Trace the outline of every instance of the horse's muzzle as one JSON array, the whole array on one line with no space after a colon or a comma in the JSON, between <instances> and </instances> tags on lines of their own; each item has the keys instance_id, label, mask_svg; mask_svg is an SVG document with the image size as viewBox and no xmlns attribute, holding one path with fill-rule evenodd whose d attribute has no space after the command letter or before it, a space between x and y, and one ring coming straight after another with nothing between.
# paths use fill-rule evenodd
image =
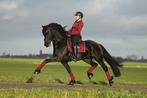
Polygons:
<instances>
[{"instance_id":1,"label":"horse's muzzle","mask_svg":"<svg viewBox=\"0 0 147 98\"><path fill-rule=\"evenodd\" d=\"M47 47L49 47L50 43L46 42L44 42L44 46Z\"/></svg>"}]
</instances>

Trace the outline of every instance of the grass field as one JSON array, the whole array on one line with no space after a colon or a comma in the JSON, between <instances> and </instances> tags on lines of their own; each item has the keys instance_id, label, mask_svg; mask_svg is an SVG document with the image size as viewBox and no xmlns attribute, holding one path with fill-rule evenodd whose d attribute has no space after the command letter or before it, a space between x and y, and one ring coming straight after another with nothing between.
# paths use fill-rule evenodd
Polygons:
<instances>
[{"instance_id":1,"label":"grass field","mask_svg":"<svg viewBox=\"0 0 147 98\"><path fill-rule=\"evenodd\" d=\"M107 87L103 89L96 88L92 89L84 88L74 88L70 89L52 88L43 88L23 89L14 88L6 89L0 89L0 98L110 98L139 98L145 98L147 97L147 93L146 92L138 91L132 91L120 89L121 90L112 90L111 88ZM0 58L0 82L17 83L24 83L32 74L37 65L41 62L41 59L22 59ZM121 69L122 75L122 76L118 78L115 78L114 81L117 84L142 84L147 85L147 63L128 62L124 62L123 65L125 66ZM60 80L66 84L69 82L69 78L68 74L64 68L60 63L51 63L46 65L46 66L43 70L40 75L38 75L33 82L38 83L54 83L59 82L56 80ZM76 80L77 80L83 83L87 84L91 83L87 77L87 76L86 72L89 66L89 65L83 62L78 62L76 63L72 62L70 63L69 63L72 69L75 74ZM92 80L93 81L97 82L102 81L107 82L105 74L101 67L99 66L94 72L94 76Z\"/></svg>"},{"instance_id":2,"label":"grass field","mask_svg":"<svg viewBox=\"0 0 147 98\"><path fill-rule=\"evenodd\" d=\"M147 97L147 93L134 91L133 93L133 91L119 90L115 90L115 91L108 88L102 90L100 89L85 89L81 88L67 89L60 89L54 88L56 89L43 88L39 88L37 89L29 89L31 90L25 89L0 89L0 98L145 98Z\"/></svg>"}]
</instances>

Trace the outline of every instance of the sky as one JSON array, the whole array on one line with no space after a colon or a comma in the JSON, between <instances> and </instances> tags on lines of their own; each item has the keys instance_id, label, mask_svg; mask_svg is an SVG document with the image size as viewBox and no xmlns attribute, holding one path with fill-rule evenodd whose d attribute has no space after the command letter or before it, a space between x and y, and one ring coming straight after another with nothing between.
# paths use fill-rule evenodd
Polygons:
<instances>
[{"instance_id":1,"label":"sky","mask_svg":"<svg viewBox=\"0 0 147 98\"><path fill-rule=\"evenodd\" d=\"M82 31L83 40L93 40L101 44L109 51L111 55L125 57L133 54L139 57L144 56L146 59L147 57L147 8L146 3L147 5L147 0L0 0L0 56L5 52L12 55L36 54L39 54L40 49L45 53L52 53L52 46L48 48L44 47L43 36L41 32L42 28L41 27L42 25L46 25L53 22L61 24L63 26L67 25L67 31L71 27L74 21L74 13L77 11L82 11L84 14L83 22L84 20L84 27Z\"/></svg>"}]
</instances>

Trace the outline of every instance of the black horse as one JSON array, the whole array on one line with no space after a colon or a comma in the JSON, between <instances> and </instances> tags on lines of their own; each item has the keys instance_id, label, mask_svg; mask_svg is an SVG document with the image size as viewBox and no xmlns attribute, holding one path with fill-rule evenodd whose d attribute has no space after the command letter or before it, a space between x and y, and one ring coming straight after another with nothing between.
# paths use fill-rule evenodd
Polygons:
<instances>
[{"instance_id":1,"label":"black horse","mask_svg":"<svg viewBox=\"0 0 147 98\"><path fill-rule=\"evenodd\" d=\"M70 76L71 82L70 80L69 85L72 85L76 83L75 80L75 78L73 72L72 72L70 67L68 64L69 61L72 61L72 59L70 55L69 56L70 52L67 49L67 40L68 36L67 35L67 31L59 24L55 23L51 23L45 26L42 26L42 33L44 37L44 46L48 47L48 45L49 47L52 41L53 45L53 49L54 51L53 53L53 57L49 58L46 58L41 64L40 63L36 69L35 68L34 74L39 74L41 70L45 65L46 63L53 62L61 62L68 72ZM98 65L97 62L99 63L105 72L110 86L112 85L113 81L113 76L110 76L110 74L108 70L108 68L105 64L104 61L105 59L110 66L113 72L114 76L119 77L121 74L119 68L120 66L112 57L102 45L95 42L91 40L87 40L85 41L86 45L86 49L87 48L86 52L82 53L78 53L77 56L77 60L82 60L87 63L91 65L91 66L87 71L87 75L90 80L93 76L93 71L97 66ZM31 81L33 78L32 76Z\"/></svg>"}]
</instances>

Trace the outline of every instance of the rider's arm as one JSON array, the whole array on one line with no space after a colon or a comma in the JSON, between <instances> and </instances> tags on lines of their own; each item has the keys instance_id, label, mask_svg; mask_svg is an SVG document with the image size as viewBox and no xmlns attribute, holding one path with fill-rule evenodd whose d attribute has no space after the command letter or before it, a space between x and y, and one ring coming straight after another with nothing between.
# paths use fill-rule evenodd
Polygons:
<instances>
[{"instance_id":1,"label":"rider's arm","mask_svg":"<svg viewBox=\"0 0 147 98\"><path fill-rule=\"evenodd\" d=\"M83 23L79 23L81 24L78 24L78 26L74 28L73 33L75 35L80 35L81 31L83 27Z\"/></svg>"},{"instance_id":2,"label":"rider's arm","mask_svg":"<svg viewBox=\"0 0 147 98\"><path fill-rule=\"evenodd\" d=\"M82 22L77 25L74 25L71 27L72 28L67 31L72 35L80 35L81 31L83 27L83 23Z\"/></svg>"}]
</instances>

